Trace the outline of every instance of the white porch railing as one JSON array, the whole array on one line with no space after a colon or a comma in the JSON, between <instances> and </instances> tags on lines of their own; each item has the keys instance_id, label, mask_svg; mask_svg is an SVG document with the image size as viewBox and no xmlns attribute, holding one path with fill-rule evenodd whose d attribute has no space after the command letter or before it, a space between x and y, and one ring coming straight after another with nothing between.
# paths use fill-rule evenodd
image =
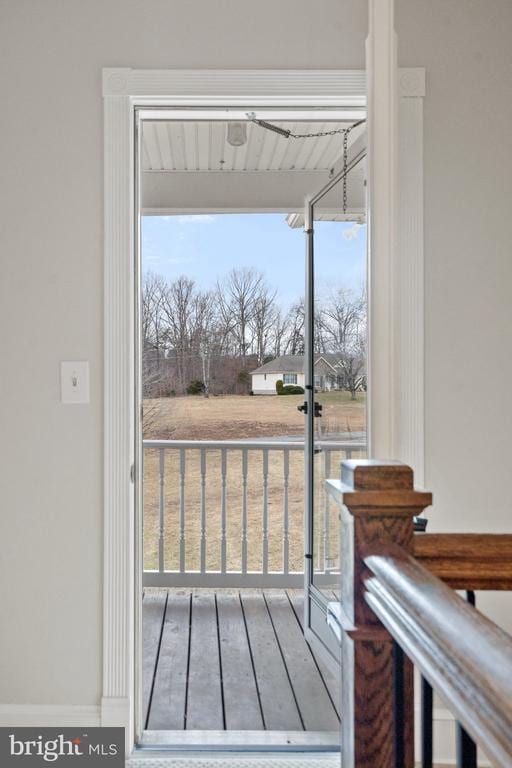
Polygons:
<instances>
[{"instance_id":1,"label":"white porch railing","mask_svg":"<svg viewBox=\"0 0 512 768\"><path fill-rule=\"evenodd\" d=\"M145 586L203 587L301 587L303 583L303 462L304 442L253 439L232 441L144 440L144 561L143 582ZM325 478L338 473L339 460L363 457L367 445L361 441L350 440L342 442L322 441L316 465L318 496L315 500L314 562L317 573L336 570L339 547L336 525L332 525L329 501L323 490Z\"/></svg>"}]
</instances>

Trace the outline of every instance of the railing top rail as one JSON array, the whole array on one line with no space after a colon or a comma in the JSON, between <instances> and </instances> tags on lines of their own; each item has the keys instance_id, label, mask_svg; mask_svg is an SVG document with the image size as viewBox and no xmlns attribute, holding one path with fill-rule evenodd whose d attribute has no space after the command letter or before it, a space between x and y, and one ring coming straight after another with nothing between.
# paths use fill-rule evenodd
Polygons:
<instances>
[{"instance_id":1,"label":"railing top rail","mask_svg":"<svg viewBox=\"0 0 512 768\"><path fill-rule=\"evenodd\" d=\"M242 439L236 440L143 440L144 448L169 449L185 448L196 449L255 449L298 450L304 450L304 440L293 441L281 440ZM324 450L364 450L367 446L366 442L357 440L338 441L320 440L316 444Z\"/></svg>"},{"instance_id":2,"label":"railing top rail","mask_svg":"<svg viewBox=\"0 0 512 768\"><path fill-rule=\"evenodd\" d=\"M448 703L458 720L497 766L511 766L512 759L512 637L477 611L400 547L391 544L384 554L367 555L364 560L372 575L365 579L366 592L365 599L393 637L433 686Z\"/></svg>"},{"instance_id":3,"label":"railing top rail","mask_svg":"<svg viewBox=\"0 0 512 768\"><path fill-rule=\"evenodd\" d=\"M414 557L431 572L454 589L477 590L512 590L512 534L462 533L419 533L414 536Z\"/></svg>"}]
</instances>

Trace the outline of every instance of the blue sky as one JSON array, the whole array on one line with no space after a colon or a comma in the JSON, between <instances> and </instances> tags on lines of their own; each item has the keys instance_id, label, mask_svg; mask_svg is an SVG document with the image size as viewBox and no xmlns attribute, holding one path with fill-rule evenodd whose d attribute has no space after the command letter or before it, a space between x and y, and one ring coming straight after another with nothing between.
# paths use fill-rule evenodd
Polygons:
<instances>
[{"instance_id":1,"label":"blue sky","mask_svg":"<svg viewBox=\"0 0 512 768\"><path fill-rule=\"evenodd\" d=\"M278 296L284 308L304 294L304 234L302 228L292 229L287 225L285 214L222 214L194 216L144 216L142 223L142 270L160 274L171 280L183 275L194 279L199 287L206 289L211 287L235 266L254 267L265 274L269 283L278 290ZM359 290L366 280L366 226L343 222L315 222L315 266L317 287L321 290L341 286Z\"/></svg>"}]
</instances>

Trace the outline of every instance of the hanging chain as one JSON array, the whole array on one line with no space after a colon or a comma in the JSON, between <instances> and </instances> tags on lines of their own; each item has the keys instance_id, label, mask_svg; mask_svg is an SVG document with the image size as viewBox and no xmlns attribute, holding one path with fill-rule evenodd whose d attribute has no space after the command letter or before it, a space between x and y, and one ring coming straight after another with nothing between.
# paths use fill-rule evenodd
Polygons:
<instances>
[{"instance_id":1,"label":"hanging chain","mask_svg":"<svg viewBox=\"0 0 512 768\"><path fill-rule=\"evenodd\" d=\"M365 122L365 120L359 120L347 128L340 128L327 131L314 132L301 134L296 134L286 129L264 120L258 119L253 111L246 114L250 121L266 129L276 132L286 138L292 138L296 139L305 138L313 138L330 136L340 134L344 135Z\"/></svg>"},{"instance_id":2,"label":"hanging chain","mask_svg":"<svg viewBox=\"0 0 512 768\"><path fill-rule=\"evenodd\" d=\"M360 120L353 124L347 128L334 129L332 130L313 133L295 134L290 132L289 135L290 138L309 138L322 137L334 135L339 134L343 134L344 138L348 133L356 127L364 123L366 120Z\"/></svg>"},{"instance_id":3,"label":"hanging chain","mask_svg":"<svg viewBox=\"0 0 512 768\"><path fill-rule=\"evenodd\" d=\"M339 134L344 134L348 129L333 129L333 130L314 133L296 134L290 132L290 138L307 138L324 137Z\"/></svg>"},{"instance_id":4,"label":"hanging chain","mask_svg":"<svg viewBox=\"0 0 512 768\"><path fill-rule=\"evenodd\" d=\"M347 178L348 156L348 134L355 128L365 122L365 120L357 121L347 128L334 129L329 131L322 131L314 133L295 134L288 130L276 125L263 120L257 119L255 113L246 113L250 121L264 128L273 131L286 138L294 138L294 139L323 137L339 134L343 134L343 169L344 173L343 177L342 192L343 198L342 203L343 213L347 214Z\"/></svg>"}]
</instances>

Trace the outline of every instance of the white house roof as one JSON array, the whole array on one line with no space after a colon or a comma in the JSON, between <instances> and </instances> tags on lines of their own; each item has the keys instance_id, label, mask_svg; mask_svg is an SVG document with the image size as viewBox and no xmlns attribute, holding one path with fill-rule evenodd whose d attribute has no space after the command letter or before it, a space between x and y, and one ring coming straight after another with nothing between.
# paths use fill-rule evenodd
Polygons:
<instances>
[{"instance_id":1,"label":"white house roof","mask_svg":"<svg viewBox=\"0 0 512 768\"><path fill-rule=\"evenodd\" d=\"M251 372L251 374L282 373L301 373L304 369L304 356L294 355L284 355L268 362Z\"/></svg>"},{"instance_id":2,"label":"white house roof","mask_svg":"<svg viewBox=\"0 0 512 768\"><path fill-rule=\"evenodd\" d=\"M300 373L304 372L305 359L303 355L284 355L268 362L251 372L251 375L256 374L278 373L282 374L289 373ZM324 353L316 355L315 363L315 367L324 362L327 368L332 368L334 373L335 366L339 359L339 355L335 353Z\"/></svg>"}]
</instances>

